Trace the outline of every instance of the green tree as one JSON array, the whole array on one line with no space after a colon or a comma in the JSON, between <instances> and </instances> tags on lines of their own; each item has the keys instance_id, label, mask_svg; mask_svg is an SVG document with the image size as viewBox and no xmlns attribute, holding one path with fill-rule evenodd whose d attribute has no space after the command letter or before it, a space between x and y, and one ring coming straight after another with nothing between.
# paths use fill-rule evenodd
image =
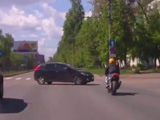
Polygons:
<instances>
[{"instance_id":1,"label":"green tree","mask_svg":"<svg viewBox=\"0 0 160 120\"><path fill-rule=\"evenodd\" d=\"M151 58L155 59L154 60L155 65L156 67L156 59L159 59L160 61L159 56L160 58L160 32L159 34L160 28L160 13L159 9L155 7L155 9L152 9L154 10L149 13L151 14L148 14L148 18L149 24L148 23L149 28L148 29L150 30L148 30L150 34L151 39L150 37L151 41L152 39L152 44L149 46L153 49L151 49L152 53L151 54Z\"/></svg>"},{"instance_id":2,"label":"green tree","mask_svg":"<svg viewBox=\"0 0 160 120\"><path fill-rule=\"evenodd\" d=\"M132 48L133 38L133 33L135 18L132 9L131 5L127 3L123 0L114 0L116 1L112 2L112 21L111 34L114 40L115 39L117 43L117 55L120 60L124 60L126 66L127 62L126 57L129 53L129 49Z\"/></svg>"},{"instance_id":3,"label":"green tree","mask_svg":"<svg viewBox=\"0 0 160 120\"><path fill-rule=\"evenodd\" d=\"M93 12L92 16L84 20L83 21L84 15L83 9L79 10L74 6L78 5L82 7L79 3L81 2L78 0L77 1L71 0L72 7L67 14L63 29L64 29L64 33L62 39L59 43L59 48L58 46L57 52L51 60L54 61L60 61L69 63L73 63L73 59L72 53L76 57L75 62L77 66L94 67L102 63L107 63L109 56L109 45L108 39L111 34L111 38L116 40L117 56L120 60L124 61L127 65L127 58L126 60L127 55L131 55L132 58L139 58L143 61L148 62L151 57L155 60L160 57L160 33L159 35L160 27L160 15L158 9L155 9L151 12L147 12L144 4L146 4L145 1L135 0L130 0L127 2L124 0L111 0L111 30L109 35L108 12L108 6L107 1L103 0L94 0L92 6L93 4ZM133 3L137 2L138 7L133 8ZM76 12L75 13L76 9L82 12ZM140 18L136 16L143 16ZM76 46L76 49L73 48Z\"/></svg>"},{"instance_id":4,"label":"green tree","mask_svg":"<svg viewBox=\"0 0 160 120\"><path fill-rule=\"evenodd\" d=\"M138 54L137 57L144 61L148 63L150 58L154 59L154 61L158 58L159 60L160 53L159 55L160 49L159 45L160 43L160 37L159 33L160 29L159 24L160 26L160 19L159 21L160 16L159 11L156 4L154 5L154 9L149 11L147 11L146 7L144 0L143 2L139 0L135 0L137 3L139 7L138 11L137 9L137 14L138 14L143 17L141 17L140 22L136 23L136 30L135 41L134 50L132 50L135 57L135 54ZM155 61L154 63L156 63Z\"/></svg>"},{"instance_id":5,"label":"green tree","mask_svg":"<svg viewBox=\"0 0 160 120\"><path fill-rule=\"evenodd\" d=\"M0 38L0 48L2 51L1 59L2 57L1 62L2 66L5 66L5 69L8 70L10 69L11 63L10 57L11 49L13 46L14 39L13 39L12 35L7 33L8 34L3 35L1 31Z\"/></svg>"},{"instance_id":6,"label":"green tree","mask_svg":"<svg viewBox=\"0 0 160 120\"><path fill-rule=\"evenodd\" d=\"M76 61L78 65L84 66L84 65L88 67L92 67L96 65L96 61L100 60L99 59L98 44L98 42L96 38L98 33L98 27L99 29L98 24L99 24L97 19L96 18L88 17L83 23L82 27L78 34L76 38L77 42L76 40L76 47L78 48L77 50L76 59L77 57Z\"/></svg>"},{"instance_id":7,"label":"green tree","mask_svg":"<svg viewBox=\"0 0 160 120\"><path fill-rule=\"evenodd\" d=\"M57 53L56 57L57 57L59 61L70 63L73 63L73 59L72 58L74 57L74 53L73 53L75 49L74 48L75 42L76 44L76 39L75 39L78 33L81 28L82 23L84 18L84 13L83 6L81 4L81 0L70 0L72 5L71 9L70 9L66 15L66 21L64 22L63 31L64 31L61 41L59 43L58 50L57 48Z\"/></svg>"}]
</instances>

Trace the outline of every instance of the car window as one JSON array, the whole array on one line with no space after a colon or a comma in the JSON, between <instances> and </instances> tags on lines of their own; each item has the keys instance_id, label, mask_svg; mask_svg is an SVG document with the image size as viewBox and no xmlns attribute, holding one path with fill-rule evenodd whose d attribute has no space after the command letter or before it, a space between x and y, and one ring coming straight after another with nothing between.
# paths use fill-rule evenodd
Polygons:
<instances>
[{"instance_id":1,"label":"car window","mask_svg":"<svg viewBox=\"0 0 160 120\"><path fill-rule=\"evenodd\" d=\"M67 67L74 69L76 69L74 67L69 64L66 64L66 68Z\"/></svg>"},{"instance_id":2,"label":"car window","mask_svg":"<svg viewBox=\"0 0 160 120\"><path fill-rule=\"evenodd\" d=\"M44 68L44 64L40 65L39 69L43 69Z\"/></svg>"},{"instance_id":3,"label":"car window","mask_svg":"<svg viewBox=\"0 0 160 120\"><path fill-rule=\"evenodd\" d=\"M67 66L60 64L56 64L56 70L60 71L64 71Z\"/></svg>"},{"instance_id":4,"label":"car window","mask_svg":"<svg viewBox=\"0 0 160 120\"><path fill-rule=\"evenodd\" d=\"M56 69L55 66L56 68L55 64L46 64L45 69L48 70L55 70Z\"/></svg>"},{"instance_id":5,"label":"car window","mask_svg":"<svg viewBox=\"0 0 160 120\"><path fill-rule=\"evenodd\" d=\"M66 67L68 67L74 70L79 70L79 68L76 68L69 64L66 64Z\"/></svg>"}]
</instances>

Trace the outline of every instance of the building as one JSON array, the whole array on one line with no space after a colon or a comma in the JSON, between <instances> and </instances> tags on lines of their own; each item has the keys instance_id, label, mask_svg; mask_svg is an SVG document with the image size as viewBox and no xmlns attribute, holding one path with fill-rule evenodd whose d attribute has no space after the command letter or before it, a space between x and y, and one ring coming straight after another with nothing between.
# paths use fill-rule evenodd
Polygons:
<instances>
[{"instance_id":1,"label":"building","mask_svg":"<svg viewBox=\"0 0 160 120\"><path fill-rule=\"evenodd\" d=\"M142 0L141 5L142 5L141 7L137 4L137 5L133 7L135 7L134 10L136 17L137 24L138 23L142 23L140 22L144 21L144 14L141 12L142 8L140 8L143 7L144 10L146 10L147 14L151 12L154 8L158 8L160 11L160 0ZM140 58L131 59L133 58L129 55L127 55L127 64L130 66L138 66L136 65L141 64L147 67L150 66L154 66L156 63L156 66L160 66L160 63L158 59L155 61L151 58L148 59L148 63L139 59ZM123 62L120 64L122 68L123 66L124 68L124 62Z\"/></svg>"},{"instance_id":2,"label":"building","mask_svg":"<svg viewBox=\"0 0 160 120\"><path fill-rule=\"evenodd\" d=\"M35 60L36 64L43 63L45 62L45 56L41 54L37 53L36 55L35 53Z\"/></svg>"},{"instance_id":3,"label":"building","mask_svg":"<svg viewBox=\"0 0 160 120\"><path fill-rule=\"evenodd\" d=\"M149 11L153 10L154 8L158 8L160 11L160 0L154 0L147 5L148 6L147 9Z\"/></svg>"}]
</instances>

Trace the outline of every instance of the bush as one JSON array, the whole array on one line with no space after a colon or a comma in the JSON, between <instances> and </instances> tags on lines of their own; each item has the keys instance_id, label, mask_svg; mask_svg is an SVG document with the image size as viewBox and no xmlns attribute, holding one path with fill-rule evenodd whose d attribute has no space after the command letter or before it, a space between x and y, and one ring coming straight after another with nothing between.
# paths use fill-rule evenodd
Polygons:
<instances>
[{"instance_id":1,"label":"bush","mask_svg":"<svg viewBox=\"0 0 160 120\"><path fill-rule=\"evenodd\" d=\"M132 67L132 72L134 73L138 73L139 75L140 71L139 67Z\"/></svg>"},{"instance_id":2,"label":"bush","mask_svg":"<svg viewBox=\"0 0 160 120\"><path fill-rule=\"evenodd\" d=\"M142 64L138 64L137 67L139 70L145 70L145 66Z\"/></svg>"},{"instance_id":3,"label":"bush","mask_svg":"<svg viewBox=\"0 0 160 120\"><path fill-rule=\"evenodd\" d=\"M136 65L138 66L133 65L131 66L133 74L134 73L138 73L139 75L140 71L140 70L144 69L144 65L140 64Z\"/></svg>"}]
</instances>

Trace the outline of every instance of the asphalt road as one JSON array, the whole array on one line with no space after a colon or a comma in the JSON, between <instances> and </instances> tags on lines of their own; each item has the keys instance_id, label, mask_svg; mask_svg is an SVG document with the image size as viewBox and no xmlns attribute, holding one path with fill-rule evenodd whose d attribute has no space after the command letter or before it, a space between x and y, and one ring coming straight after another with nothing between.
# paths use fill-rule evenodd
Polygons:
<instances>
[{"instance_id":1,"label":"asphalt road","mask_svg":"<svg viewBox=\"0 0 160 120\"><path fill-rule=\"evenodd\" d=\"M27 74L18 75L13 77L5 78L5 91L4 100L0 102L0 120L160 120L160 79L159 81L160 75L158 74L149 74L141 75L141 78L132 76L128 76L122 77L123 84L122 85L117 96L112 96L108 94L104 84L104 77L96 77L95 82L89 84L84 86L76 86L72 84L59 83L55 83L52 85L38 85L33 79L33 73L25 73Z\"/></svg>"}]
</instances>

